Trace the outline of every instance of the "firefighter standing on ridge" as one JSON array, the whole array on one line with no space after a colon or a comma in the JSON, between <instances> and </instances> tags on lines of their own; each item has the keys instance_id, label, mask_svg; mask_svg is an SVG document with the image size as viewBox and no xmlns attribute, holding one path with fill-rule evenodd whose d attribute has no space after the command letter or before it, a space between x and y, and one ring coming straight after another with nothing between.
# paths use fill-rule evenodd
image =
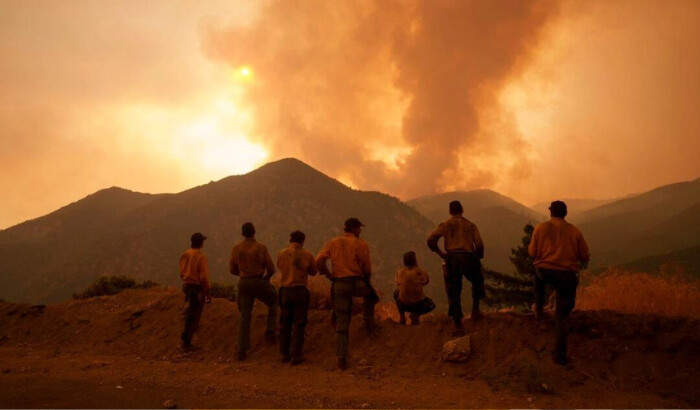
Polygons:
<instances>
[{"instance_id":1,"label":"firefighter standing on ridge","mask_svg":"<svg viewBox=\"0 0 700 410\"><path fill-rule=\"evenodd\" d=\"M182 288L186 298L188 305L185 311L185 317L184 330L181 336L184 350L192 347L191 340L193 335L198 329L204 303L211 303L211 298L209 294L210 288L210 284L209 271L207 259L201 250L207 238L202 234L198 232L191 235L191 248L184 252L180 257L179 264L180 276L183 282Z\"/></svg>"},{"instance_id":2,"label":"firefighter standing on ridge","mask_svg":"<svg viewBox=\"0 0 700 410\"><path fill-rule=\"evenodd\" d=\"M265 337L268 342L272 343L276 341L277 298L275 287L269 282L275 271L275 267L268 250L266 246L256 241L255 236L256 231L253 223L245 222L241 229L244 239L232 248L230 259L230 273L240 277L238 284L237 304L240 314L237 343L238 360L244 360L250 347L250 337L251 317L255 299L261 300L268 308L267 323Z\"/></svg>"},{"instance_id":3,"label":"firefighter standing on ridge","mask_svg":"<svg viewBox=\"0 0 700 410\"><path fill-rule=\"evenodd\" d=\"M451 201L449 207L450 219L440 224L429 236L427 240L428 247L446 261L446 269L445 282L449 306L448 314L453 319L454 325L453 336L461 336L465 335L462 323L463 314L461 305L462 277L466 277L472 284L472 295L473 303L471 315L472 320L479 320L482 316L479 307L479 300L485 296L484 285L484 280L481 270L481 263L484 253L484 245L477 226L463 217L463 207L459 201ZM439 237L444 237L445 253L439 248L438 243Z\"/></svg>"},{"instance_id":4,"label":"firefighter standing on ridge","mask_svg":"<svg viewBox=\"0 0 700 410\"><path fill-rule=\"evenodd\" d=\"M374 307L379 300L369 281L371 277L370 255L367 242L359 238L363 224L356 218L350 218L345 221L344 228L344 234L329 241L316 256L316 265L320 273L328 277L333 282L331 288L334 313L336 317L336 354L338 361L338 367L342 370L347 369L347 362L349 339L349 326L351 318L352 297L364 297L364 321L365 329L370 332L375 329ZM331 259L332 269L329 273L326 263L327 259Z\"/></svg>"},{"instance_id":5,"label":"firefighter standing on ridge","mask_svg":"<svg viewBox=\"0 0 700 410\"><path fill-rule=\"evenodd\" d=\"M578 228L564 220L567 213L567 205L561 201L553 201L549 208L551 216L550 221L538 224L534 229L528 250L536 269L534 280L535 306L535 314L538 319L542 319L545 294L545 285L549 284L554 287L556 294L555 321L555 348L553 356L554 362L561 365L567 364L568 317L575 305L576 291L578 284L578 273L581 267L587 265L590 258L590 252L581 232Z\"/></svg>"},{"instance_id":6,"label":"firefighter standing on ridge","mask_svg":"<svg viewBox=\"0 0 700 410\"><path fill-rule=\"evenodd\" d=\"M280 350L283 363L291 361L292 366L304 362L302 353L310 299L310 293L307 287L308 283L308 277L318 274L313 255L303 248L305 234L300 231L295 231L290 234L290 245L278 253L277 260L277 266L281 273L281 283L279 291L279 302L281 310L280 323Z\"/></svg>"}]
</instances>

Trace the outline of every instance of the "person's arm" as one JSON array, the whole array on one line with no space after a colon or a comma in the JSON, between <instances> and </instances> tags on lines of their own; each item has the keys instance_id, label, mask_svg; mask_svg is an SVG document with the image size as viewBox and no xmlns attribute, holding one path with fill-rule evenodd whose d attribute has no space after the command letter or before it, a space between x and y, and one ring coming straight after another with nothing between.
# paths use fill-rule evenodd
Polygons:
<instances>
[{"instance_id":1,"label":"person's arm","mask_svg":"<svg viewBox=\"0 0 700 410\"><path fill-rule=\"evenodd\" d=\"M422 270L423 276L423 286L424 286L428 285L430 281L428 272L426 270Z\"/></svg>"},{"instance_id":2,"label":"person's arm","mask_svg":"<svg viewBox=\"0 0 700 410\"><path fill-rule=\"evenodd\" d=\"M263 246L263 255L266 269L267 273L264 277L265 279L269 280L274 274L276 270L275 265L272 260L271 256L267 248L268 247Z\"/></svg>"},{"instance_id":3,"label":"person's arm","mask_svg":"<svg viewBox=\"0 0 700 410\"><path fill-rule=\"evenodd\" d=\"M184 254L180 257L179 264L179 271L181 280L185 279L184 278L184 273L183 275L185 260L185 254Z\"/></svg>"},{"instance_id":4,"label":"person's arm","mask_svg":"<svg viewBox=\"0 0 700 410\"><path fill-rule=\"evenodd\" d=\"M403 282L401 275L400 276L401 269L398 269L395 275L395 282L397 286L401 285Z\"/></svg>"},{"instance_id":5,"label":"person's arm","mask_svg":"<svg viewBox=\"0 0 700 410\"><path fill-rule=\"evenodd\" d=\"M234 247L231 252L229 264L229 269L231 274L235 276L240 276L240 271L239 266L237 260L237 255L236 248Z\"/></svg>"},{"instance_id":6,"label":"person's arm","mask_svg":"<svg viewBox=\"0 0 700 410\"><path fill-rule=\"evenodd\" d=\"M444 235L444 223L440 223L436 228L427 238L427 245L430 250L438 254L442 258L444 258L446 254L439 248L438 243L439 239Z\"/></svg>"},{"instance_id":7,"label":"person's arm","mask_svg":"<svg viewBox=\"0 0 700 410\"><path fill-rule=\"evenodd\" d=\"M204 298L207 303L211 302L210 289L210 275L207 257L203 255L200 260L199 272L200 284L202 285L203 293Z\"/></svg>"},{"instance_id":8,"label":"person's arm","mask_svg":"<svg viewBox=\"0 0 700 410\"><path fill-rule=\"evenodd\" d=\"M313 255L312 256L309 252L308 254L308 258L309 260L307 273L309 276L313 276L317 275L318 271L315 262Z\"/></svg>"},{"instance_id":9,"label":"person's arm","mask_svg":"<svg viewBox=\"0 0 700 410\"><path fill-rule=\"evenodd\" d=\"M327 242L317 255L315 259L315 265L317 269L319 274L323 275L331 279L331 273L328 269L326 262L330 257L330 242Z\"/></svg>"},{"instance_id":10,"label":"person's arm","mask_svg":"<svg viewBox=\"0 0 700 410\"><path fill-rule=\"evenodd\" d=\"M482 259L484 256L484 244L481 236L477 226L473 224L473 229L474 251L477 258Z\"/></svg>"},{"instance_id":11,"label":"person's arm","mask_svg":"<svg viewBox=\"0 0 700 410\"><path fill-rule=\"evenodd\" d=\"M539 231L539 225L534 228L528 249L529 256L536 260L538 253Z\"/></svg>"}]
</instances>

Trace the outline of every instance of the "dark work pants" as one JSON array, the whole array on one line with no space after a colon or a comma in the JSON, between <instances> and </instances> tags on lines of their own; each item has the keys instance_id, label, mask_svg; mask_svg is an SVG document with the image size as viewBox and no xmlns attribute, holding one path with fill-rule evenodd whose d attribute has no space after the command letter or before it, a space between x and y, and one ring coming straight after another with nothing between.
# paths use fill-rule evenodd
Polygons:
<instances>
[{"instance_id":1,"label":"dark work pants","mask_svg":"<svg viewBox=\"0 0 700 410\"><path fill-rule=\"evenodd\" d=\"M397 308L400 314L407 312L415 314L419 316L430 312L435 309L435 304L433 300L427 297L420 301L416 303L412 304L408 304L404 303L399 300L399 291L397 288L394 292L394 298L396 302Z\"/></svg>"},{"instance_id":2,"label":"dark work pants","mask_svg":"<svg viewBox=\"0 0 700 410\"><path fill-rule=\"evenodd\" d=\"M184 314L185 318L184 329L181 338L185 344L190 344L192 336L199 328L199 322L202 314L204 302L203 299L202 288L200 285L192 284L183 284L183 290L185 294L185 299L188 303Z\"/></svg>"},{"instance_id":3,"label":"dark work pants","mask_svg":"<svg viewBox=\"0 0 700 410\"><path fill-rule=\"evenodd\" d=\"M449 306L448 315L456 322L460 322L463 316L461 303L462 283L463 276L472 283L472 298L474 302L474 306L478 306L478 301L485 296L484 282L484 278L481 271L481 262L473 253L448 253L446 257L446 273L445 282Z\"/></svg>"},{"instance_id":4,"label":"dark work pants","mask_svg":"<svg viewBox=\"0 0 700 410\"><path fill-rule=\"evenodd\" d=\"M295 358L300 358L302 353L310 299L310 293L305 286L296 286L294 287L282 287L279 291L279 303L281 311L280 320L280 351L283 356L291 356Z\"/></svg>"},{"instance_id":5,"label":"dark work pants","mask_svg":"<svg viewBox=\"0 0 700 410\"><path fill-rule=\"evenodd\" d=\"M555 355L560 358L565 359L567 355L567 347L569 327L569 316L575 305L576 293L578 282L577 272L541 268L537 268L534 280L534 288L536 309L540 310L543 308L545 299L545 285L552 285L556 293L555 324Z\"/></svg>"},{"instance_id":6,"label":"dark work pants","mask_svg":"<svg viewBox=\"0 0 700 410\"><path fill-rule=\"evenodd\" d=\"M261 300L268 308L266 332L275 332L275 328L277 319L277 296L275 288L269 281L259 277L253 277L251 278L240 278L238 284L237 304L240 314L238 330L237 347L237 352L246 352L250 347L250 339L251 317L255 299Z\"/></svg>"},{"instance_id":7,"label":"dark work pants","mask_svg":"<svg viewBox=\"0 0 700 410\"><path fill-rule=\"evenodd\" d=\"M353 299L353 297L363 297L365 326L371 329L374 325L374 309L376 301L373 297L370 286L365 281L359 278L344 278L335 280L332 287L333 297L334 312L336 316L336 356L340 358L347 358L348 354L349 338L349 329Z\"/></svg>"}]
</instances>

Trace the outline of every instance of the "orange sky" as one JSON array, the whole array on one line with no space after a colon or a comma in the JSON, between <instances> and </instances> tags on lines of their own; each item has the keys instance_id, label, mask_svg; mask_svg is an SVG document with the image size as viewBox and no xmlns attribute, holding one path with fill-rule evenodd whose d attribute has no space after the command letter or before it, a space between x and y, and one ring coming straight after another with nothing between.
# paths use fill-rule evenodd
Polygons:
<instances>
[{"instance_id":1,"label":"orange sky","mask_svg":"<svg viewBox=\"0 0 700 410\"><path fill-rule=\"evenodd\" d=\"M563 197L607 198L645 190L663 184L700 177L700 137L700 2L690 0L561 2L541 0L492 2L480 1L270 1L266 2L222 1L51 1L13 0L0 5L0 150L1 228L44 214L97 190L114 185L145 192L175 192L232 174L246 172L267 161L293 155L357 188L381 190L405 198L453 189L492 188L527 204Z\"/></svg>"}]
</instances>

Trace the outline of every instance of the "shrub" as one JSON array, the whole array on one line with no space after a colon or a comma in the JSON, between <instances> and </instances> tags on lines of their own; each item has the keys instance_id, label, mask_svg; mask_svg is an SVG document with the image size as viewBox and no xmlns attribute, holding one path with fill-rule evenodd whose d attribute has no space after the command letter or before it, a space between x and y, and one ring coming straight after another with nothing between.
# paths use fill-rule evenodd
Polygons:
<instances>
[{"instance_id":1,"label":"shrub","mask_svg":"<svg viewBox=\"0 0 700 410\"><path fill-rule=\"evenodd\" d=\"M226 299L230 301L236 301L236 287L233 285L228 285L220 283L215 282L211 283L210 290L210 294L212 298L222 298Z\"/></svg>"},{"instance_id":2,"label":"shrub","mask_svg":"<svg viewBox=\"0 0 700 410\"><path fill-rule=\"evenodd\" d=\"M577 303L578 309L589 310L608 309L628 313L656 314L672 316L679 316L700 317L700 281L694 280L676 272L655 274L632 272L617 268L609 270L599 275L592 277L584 277L581 282L586 284L579 291L579 297Z\"/></svg>"},{"instance_id":3,"label":"shrub","mask_svg":"<svg viewBox=\"0 0 700 410\"><path fill-rule=\"evenodd\" d=\"M152 281L148 280L138 283L135 279L122 275L120 276L103 276L97 279L95 282L82 292L77 294L73 294L73 299L85 299L100 296L116 294L126 289L146 289L159 285Z\"/></svg>"}]
</instances>

